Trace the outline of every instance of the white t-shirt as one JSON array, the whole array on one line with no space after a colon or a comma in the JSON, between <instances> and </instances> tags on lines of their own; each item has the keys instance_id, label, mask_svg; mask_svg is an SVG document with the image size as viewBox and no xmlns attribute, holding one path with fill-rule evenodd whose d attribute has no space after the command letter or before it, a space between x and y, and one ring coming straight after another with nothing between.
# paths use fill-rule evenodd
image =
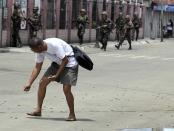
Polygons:
<instances>
[{"instance_id":1,"label":"white t-shirt","mask_svg":"<svg viewBox=\"0 0 174 131\"><path fill-rule=\"evenodd\" d=\"M55 62L60 65L62 61L62 59L66 56L73 56L74 54L72 49L71 46L64 41L58 38L47 38L49 39L45 39L44 41L47 45L47 51L45 51L41 53L36 53L36 62L39 63L43 62L45 57L46 57L52 61L53 62ZM67 67L72 67L77 65L77 61L76 61L75 57L68 57L68 61L69 60L66 66Z\"/></svg>"}]
</instances>

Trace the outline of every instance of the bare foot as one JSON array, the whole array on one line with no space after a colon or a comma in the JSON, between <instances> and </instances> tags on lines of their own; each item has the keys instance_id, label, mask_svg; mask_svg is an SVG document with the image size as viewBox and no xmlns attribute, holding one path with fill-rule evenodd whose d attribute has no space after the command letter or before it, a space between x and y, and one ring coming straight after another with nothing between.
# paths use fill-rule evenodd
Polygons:
<instances>
[{"instance_id":1,"label":"bare foot","mask_svg":"<svg viewBox=\"0 0 174 131\"><path fill-rule=\"evenodd\" d=\"M76 121L76 119L75 115L71 115L65 120L68 121Z\"/></svg>"},{"instance_id":2,"label":"bare foot","mask_svg":"<svg viewBox=\"0 0 174 131\"><path fill-rule=\"evenodd\" d=\"M27 115L32 116L41 116L41 112L33 111L35 112L27 113Z\"/></svg>"}]
</instances>

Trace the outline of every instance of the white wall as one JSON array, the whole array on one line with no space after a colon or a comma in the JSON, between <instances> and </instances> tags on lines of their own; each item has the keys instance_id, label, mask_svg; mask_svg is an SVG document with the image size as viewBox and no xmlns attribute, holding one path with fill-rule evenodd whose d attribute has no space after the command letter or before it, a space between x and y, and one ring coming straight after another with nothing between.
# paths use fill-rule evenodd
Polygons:
<instances>
[{"instance_id":1,"label":"white wall","mask_svg":"<svg viewBox=\"0 0 174 131\"><path fill-rule=\"evenodd\" d=\"M38 6L40 11L40 0L35 0L35 5L33 6Z\"/></svg>"}]
</instances>

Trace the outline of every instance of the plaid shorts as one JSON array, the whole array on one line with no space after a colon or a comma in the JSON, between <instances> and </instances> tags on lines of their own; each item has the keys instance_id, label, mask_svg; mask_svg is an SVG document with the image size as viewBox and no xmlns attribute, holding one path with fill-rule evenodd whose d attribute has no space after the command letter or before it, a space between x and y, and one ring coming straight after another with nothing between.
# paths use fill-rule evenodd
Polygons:
<instances>
[{"instance_id":1,"label":"plaid shorts","mask_svg":"<svg viewBox=\"0 0 174 131\"><path fill-rule=\"evenodd\" d=\"M77 82L78 72L78 65L77 65L73 67L65 67L61 74L59 76L55 81L57 82L61 82L59 83L67 85L71 85L75 86ZM44 77L49 77L51 75L55 75L57 72L60 66L56 63L54 62L52 62L52 63L48 68L44 74Z\"/></svg>"}]
</instances>

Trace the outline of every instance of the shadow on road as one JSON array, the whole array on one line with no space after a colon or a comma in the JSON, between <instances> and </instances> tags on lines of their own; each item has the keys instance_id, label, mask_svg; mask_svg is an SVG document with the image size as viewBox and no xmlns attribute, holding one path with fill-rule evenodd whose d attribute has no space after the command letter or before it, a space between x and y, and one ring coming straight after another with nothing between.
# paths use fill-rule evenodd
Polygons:
<instances>
[{"instance_id":1,"label":"shadow on road","mask_svg":"<svg viewBox=\"0 0 174 131\"><path fill-rule=\"evenodd\" d=\"M65 118L55 118L41 117L25 117L31 119L45 120L58 121L66 121ZM78 118L77 121L86 121L90 122L94 121L94 120L86 118Z\"/></svg>"}]
</instances>

